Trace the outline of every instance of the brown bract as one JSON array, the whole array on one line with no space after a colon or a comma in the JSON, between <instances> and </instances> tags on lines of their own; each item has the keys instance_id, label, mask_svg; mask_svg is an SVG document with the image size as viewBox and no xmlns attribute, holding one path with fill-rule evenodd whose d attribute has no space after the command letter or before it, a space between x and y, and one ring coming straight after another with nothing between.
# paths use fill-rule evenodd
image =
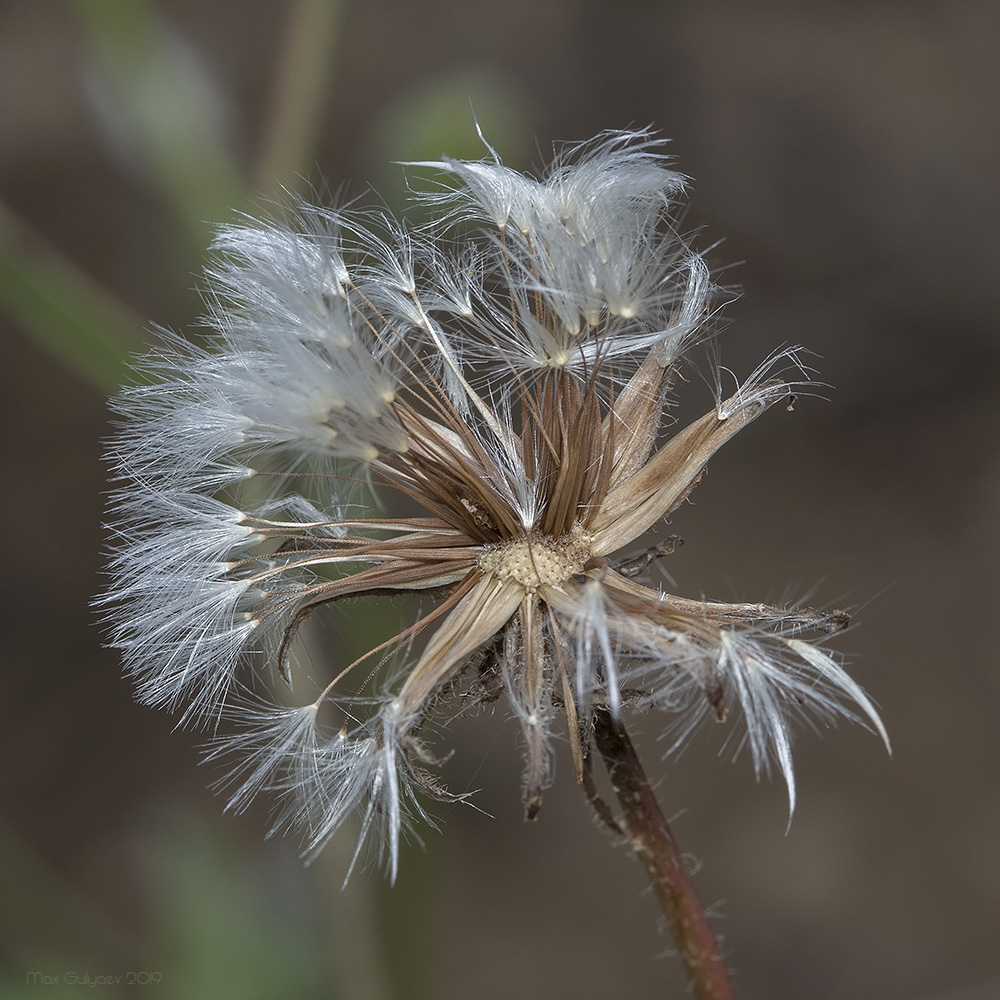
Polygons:
<instances>
[{"instance_id":1,"label":"brown bract","mask_svg":"<svg viewBox=\"0 0 1000 1000\"><path fill-rule=\"evenodd\" d=\"M362 560L368 568L318 586L285 637L311 608L344 595L389 590L447 591L444 602L396 639L434 629L397 693L398 714L415 734L438 698L474 660L482 674L498 673L516 701L526 706L522 721L527 748L525 803L528 816L537 812L545 779L545 735L540 714L550 702L563 705L577 776L582 776L591 701L619 708L621 697L616 670L607 657L584 681L580 636L593 627L607 655L620 660L651 655L651 643L668 656L679 634L710 651L718 646L719 628L792 620L804 625L827 628L831 617L809 609L790 611L762 605L732 605L687 601L641 585L617 569L613 556L666 518L694 488L714 451L788 392L785 382L758 385L749 398L733 397L661 443L661 419L672 367L649 358L617 392L613 386L602 403L596 371L587 379L557 368L515 383L518 428L504 427L493 447L486 447L482 427L473 428L429 378L391 404L408 438L407 450L387 455L372 465L384 482L424 507L424 516L355 524L388 532L383 540L349 534L323 543L341 559ZM722 681L707 659L677 655L677 669L690 672L721 719L725 711ZM526 483L534 490L535 515L530 525L509 498L522 495ZM492 430L502 418L477 397L480 413ZM602 606L602 621L587 621L595 586Z\"/></svg>"}]
</instances>

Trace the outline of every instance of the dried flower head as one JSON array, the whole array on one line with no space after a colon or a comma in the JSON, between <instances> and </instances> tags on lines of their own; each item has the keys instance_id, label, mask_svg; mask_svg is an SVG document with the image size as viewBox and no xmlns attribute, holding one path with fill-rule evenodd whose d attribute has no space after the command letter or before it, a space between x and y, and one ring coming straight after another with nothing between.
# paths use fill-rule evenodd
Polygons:
<instances>
[{"instance_id":1,"label":"dried flower head","mask_svg":"<svg viewBox=\"0 0 1000 1000\"><path fill-rule=\"evenodd\" d=\"M523 730L525 813L535 815L549 781L552 729L565 731L581 778L597 710L618 718L626 702L663 710L678 744L701 718L740 708L758 773L776 762L794 800L790 723L798 715L862 717L884 737L877 712L832 654L806 636L837 631L847 623L842 612L687 600L639 582L650 562L678 544L674 535L635 556L636 541L663 522L692 491L714 451L800 384L780 377L780 368L797 368L794 351L777 354L704 416L670 435L663 426L668 392L684 351L709 335L714 291L707 266L678 233L672 215L685 185L650 132L609 133L560 157L541 181L507 169L495 155L484 162L437 161L445 182L423 197L438 221L414 229L384 217L299 205L291 222L251 221L221 229L208 275L211 351L170 336L145 365L154 377L117 398L124 420L111 448L117 476L111 622L142 701L212 728L226 714L238 731L218 738L213 752L240 759L230 806L239 811L260 791L274 791L285 803L277 824L304 828L307 851L315 851L357 810L364 832L381 827L394 875L400 830L423 811L425 797L446 798L423 734L449 697L465 707L504 696ZM412 625L320 681L295 660L296 630L315 609L346 596L421 591L434 601ZM386 514L371 487L401 496L406 516Z\"/></svg>"}]
</instances>

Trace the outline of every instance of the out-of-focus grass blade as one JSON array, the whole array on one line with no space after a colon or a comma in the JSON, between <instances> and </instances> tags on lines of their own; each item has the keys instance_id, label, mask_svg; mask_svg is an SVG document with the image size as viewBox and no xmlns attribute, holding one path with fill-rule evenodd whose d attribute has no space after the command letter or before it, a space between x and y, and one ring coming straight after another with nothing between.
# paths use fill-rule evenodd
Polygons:
<instances>
[{"instance_id":1,"label":"out-of-focus grass blade","mask_svg":"<svg viewBox=\"0 0 1000 1000\"><path fill-rule=\"evenodd\" d=\"M34 340L89 381L104 394L121 385L126 373L125 358L142 346L142 320L46 242L0 203L0 303Z\"/></svg>"},{"instance_id":2,"label":"out-of-focus grass blade","mask_svg":"<svg viewBox=\"0 0 1000 1000\"><path fill-rule=\"evenodd\" d=\"M311 162L320 128L325 103L329 96L332 68L336 53L339 23L343 5L342 0L297 0L290 12L286 38L278 64L255 174L255 184L261 192L272 193L277 185L292 186L314 166Z\"/></svg>"},{"instance_id":3,"label":"out-of-focus grass blade","mask_svg":"<svg viewBox=\"0 0 1000 1000\"><path fill-rule=\"evenodd\" d=\"M181 813L162 818L160 829L149 833L142 843L146 886L152 910L151 950L162 957L163 980L158 995L178 1000L201 996L215 1000L268 1000L281 996L304 1000L341 997L329 958L331 929L318 922L317 897L310 892L309 880L291 853L287 860L290 867L265 865L263 856L238 849L217 824L209 823L195 812Z\"/></svg>"},{"instance_id":4,"label":"out-of-focus grass blade","mask_svg":"<svg viewBox=\"0 0 1000 1000\"><path fill-rule=\"evenodd\" d=\"M134 148L141 168L147 170L193 238L199 256L210 239L211 226L245 201L248 189L225 147L220 110L224 103L209 71L190 44L163 20L149 0L130 0L120 3L74 0L73 5L89 38L97 66L105 113L122 142Z\"/></svg>"}]
</instances>

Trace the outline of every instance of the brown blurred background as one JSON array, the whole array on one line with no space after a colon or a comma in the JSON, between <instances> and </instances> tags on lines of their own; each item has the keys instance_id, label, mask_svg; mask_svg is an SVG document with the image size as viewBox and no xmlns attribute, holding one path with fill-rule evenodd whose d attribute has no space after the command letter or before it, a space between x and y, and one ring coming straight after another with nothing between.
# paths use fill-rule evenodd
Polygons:
<instances>
[{"instance_id":1,"label":"brown blurred background","mask_svg":"<svg viewBox=\"0 0 1000 1000\"><path fill-rule=\"evenodd\" d=\"M372 871L339 888L352 845L341 837L314 867L302 868L294 840L264 840L266 810L225 818L192 733L171 733L171 719L135 705L87 604L100 585L105 398L150 322L183 329L198 315L197 276L213 224L286 183L363 197L370 184L396 207L406 193L395 160L479 155L468 102L510 166L543 164L556 140L586 139L601 129L655 124L695 185L687 218L716 264L742 262L724 275L743 289L721 344L723 362L742 375L780 344L806 345L830 393L765 418L715 458L704 483L671 525L688 543L666 565L679 593L730 600L808 599L856 609L859 627L841 639L855 675L883 708L895 755L858 727L801 736L795 749L801 798L789 833L782 787L755 783L747 754L731 763L722 732L708 727L679 759L660 764L656 719L637 719L641 750L726 941L741 998L977 1000L1000 996L1000 816L997 658L1000 334L998 131L1000 7L984 0L884 3L409 0L265 2L261 0L0 0L0 309L4 644L0 720L0 996L112 996L141 989L162 997L518 998L684 996L684 982L640 870L593 825L566 755L537 824L521 823L515 726L501 717L469 720L453 736L452 787L481 787L473 809L437 807L442 829L405 854L395 890ZM710 390L694 372L681 392L692 413L711 404ZM121 985L79 986L86 977L121 976Z\"/></svg>"}]
</instances>

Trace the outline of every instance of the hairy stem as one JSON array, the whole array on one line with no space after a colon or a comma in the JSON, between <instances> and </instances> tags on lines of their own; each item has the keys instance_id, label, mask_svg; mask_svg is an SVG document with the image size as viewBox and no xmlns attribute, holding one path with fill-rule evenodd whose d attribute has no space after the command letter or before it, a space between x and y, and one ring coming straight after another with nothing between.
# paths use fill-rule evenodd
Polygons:
<instances>
[{"instance_id":1,"label":"hairy stem","mask_svg":"<svg viewBox=\"0 0 1000 1000\"><path fill-rule=\"evenodd\" d=\"M606 767L623 812L620 819L615 819L607 806L598 796L589 773L585 775L585 787L598 816L624 836L646 869L658 900L667 919L690 977L694 995L701 1000L734 1000L735 996L716 938L709 924L668 824L660 808L633 746L620 720L614 718L609 710L600 707L594 711L594 741Z\"/></svg>"}]
</instances>

